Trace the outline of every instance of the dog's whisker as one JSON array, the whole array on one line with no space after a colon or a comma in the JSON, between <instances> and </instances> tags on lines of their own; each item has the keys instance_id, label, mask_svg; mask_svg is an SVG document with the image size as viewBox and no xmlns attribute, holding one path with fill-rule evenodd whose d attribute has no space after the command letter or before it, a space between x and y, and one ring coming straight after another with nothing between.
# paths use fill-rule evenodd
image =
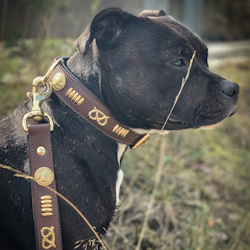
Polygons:
<instances>
[{"instance_id":1,"label":"dog's whisker","mask_svg":"<svg viewBox=\"0 0 250 250\"><path fill-rule=\"evenodd\" d=\"M202 111L201 111L203 107L201 106L199 109L194 112L193 117L194 119L195 117L195 123L194 121L195 125L201 117L203 113Z\"/></svg>"},{"instance_id":2,"label":"dog's whisker","mask_svg":"<svg viewBox=\"0 0 250 250\"><path fill-rule=\"evenodd\" d=\"M195 123L196 124L199 120L199 119L203 118L202 117L203 112L200 112L196 118Z\"/></svg>"},{"instance_id":3,"label":"dog's whisker","mask_svg":"<svg viewBox=\"0 0 250 250\"><path fill-rule=\"evenodd\" d=\"M192 118L193 120L196 116L197 118L197 115L200 111L202 108L202 107L203 106L199 105L195 108L194 109L192 113Z\"/></svg>"}]
</instances>

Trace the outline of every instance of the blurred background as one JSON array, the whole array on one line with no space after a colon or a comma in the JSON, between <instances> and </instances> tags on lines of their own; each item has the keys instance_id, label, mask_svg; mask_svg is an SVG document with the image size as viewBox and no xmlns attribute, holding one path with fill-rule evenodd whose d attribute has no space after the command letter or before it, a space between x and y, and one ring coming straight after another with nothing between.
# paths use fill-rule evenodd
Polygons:
<instances>
[{"instance_id":1,"label":"blurred background","mask_svg":"<svg viewBox=\"0 0 250 250\"><path fill-rule=\"evenodd\" d=\"M200 36L210 41L241 40L250 38L250 9L248 0L238 0L236 1L224 0L129 0L125 1L121 0L60 0L55 1L43 0L1 0L1 40L8 40L22 38L40 38L59 37L63 38L67 37L74 38L78 37L91 21L93 16L102 9L109 7L119 7L137 16L143 9L154 9L158 10L163 9L166 13L171 15Z\"/></svg>"},{"instance_id":2,"label":"blurred background","mask_svg":"<svg viewBox=\"0 0 250 250\"><path fill-rule=\"evenodd\" d=\"M1 0L0 5L0 119L5 117L26 100L26 92L30 90L33 79L40 75L44 75L55 57L72 55L75 50L75 41L89 24L97 12L108 7L119 7L137 16L144 9L162 9L200 36L209 48L209 60L210 70L240 85L240 93L237 113L224 121L214 129L209 131L195 130L172 132L164 137L152 136L146 144L135 150L127 152L122 163L124 178L121 189L121 206L104 239L108 248L113 250L142 249L149 250L153 249L214 250L250 250L250 79L250 0L125 0Z\"/></svg>"}]
</instances>

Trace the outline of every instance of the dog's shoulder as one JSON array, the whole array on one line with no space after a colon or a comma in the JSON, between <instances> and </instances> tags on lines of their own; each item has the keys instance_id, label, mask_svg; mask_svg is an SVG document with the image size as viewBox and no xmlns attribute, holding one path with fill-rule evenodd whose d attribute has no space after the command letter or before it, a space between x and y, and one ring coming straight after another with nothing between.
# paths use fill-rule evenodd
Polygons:
<instances>
[{"instance_id":1,"label":"dog's shoulder","mask_svg":"<svg viewBox=\"0 0 250 250\"><path fill-rule=\"evenodd\" d=\"M9 116L0 121L0 136L1 140L0 143L0 147L1 147L7 144L11 141L16 140L25 136L25 133L22 128L22 119L25 113L29 112L28 102L27 102L23 104L23 105L19 107Z\"/></svg>"}]
</instances>

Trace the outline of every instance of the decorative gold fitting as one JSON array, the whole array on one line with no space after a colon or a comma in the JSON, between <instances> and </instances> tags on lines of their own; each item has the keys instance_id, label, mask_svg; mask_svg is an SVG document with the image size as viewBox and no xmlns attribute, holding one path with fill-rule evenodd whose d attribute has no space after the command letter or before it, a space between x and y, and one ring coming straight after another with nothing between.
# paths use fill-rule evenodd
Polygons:
<instances>
[{"instance_id":1,"label":"decorative gold fitting","mask_svg":"<svg viewBox=\"0 0 250 250\"><path fill-rule=\"evenodd\" d=\"M95 106L94 109L89 112L88 115L90 119L95 120L96 120L99 125L104 126L107 124L108 120L110 117L105 115L102 111L98 110Z\"/></svg>"},{"instance_id":2,"label":"decorative gold fitting","mask_svg":"<svg viewBox=\"0 0 250 250\"><path fill-rule=\"evenodd\" d=\"M53 173L49 168L45 167L41 167L37 169L34 175L35 181L41 186L46 186L50 185L53 181L54 179L54 175Z\"/></svg>"},{"instance_id":3,"label":"decorative gold fitting","mask_svg":"<svg viewBox=\"0 0 250 250\"><path fill-rule=\"evenodd\" d=\"M28 99L32 99L32 103L33 103L31 111L24 115L22 123L23 128L25 132L28 132L28 128L27 121L28 118L33 118L34 121L37 122L41 121L43 117L45 117L49 120L50 126L50 130L51 132L54 128L54 124L52 119L47 113L42 111L41 104L51 95L52 91L52 87L51 84L48 80L49 77L55 68L60 62L62 58L60 58L51 66L45 76L41 77L41 76L34 79L33 82L32 92L28 92L27 95ZM46 86L46 88L45 92L41 93L39 93L39 89L44 86Z\"/></svg>"},{"instance_id":4,"label":"decorative gold fitting","mask_svg":"<svg viewBox=\"0 0 250 250\"><path fill-rule=\"evenodd\" d=\"M51 208L42 208L41 211L44 212L52 212L54 210Z\"/></svg>"},{"instance_id":5,"label":"decorative gold fitting","mask_svg":"<svg viewBox=\"0 0 250 250\"><path fill-rule=\"evenodd\" d=\"M41 230L41 235L43 239L42 240L42 248L46 250L52 248L56 248L55 240L56 240L55 236L54 227L52 226L50 227L43 227ZM45 233L46 231L46 235Z\"/></svg>"},{"instance_id":6,"label":"decorative gold fitting","mask_svg":"<svg viewBox=\"0 0 250 250\"><path fill-rule=\"evenodd\" d=\"M72 89L74 88L70 88L66 93L66 96L70 99L76 104L78 105L76 106L80 106L83 103L84 99L80 94L79 96L79 93L74 90Z\"/></svg>"},{"instance_id":7,"label":"decorative gold fitting","mask_svg":"<svg viewBox=\"0 0 250 250\"><path fill-rule=\"evenodd\" d=\"M150 135L151 134L146 134L143 138L138 141L132 148L133 149L137 148L139 146L143 143L145 143L145 142L148 138Z\"/></svg>"},{"instance_id":8,"label":"decorative gold fitting","mask_svg":"<svg viewBox=\"0 0 250 250\"><path fill-rule=\"evenodd\" d=\"M117 124L113 129L112 132L113 132L122 137L125 138L129 132L129 130L121 127Z\"/></svg>"},{"instance_id":9,"label":"decorative gold fitting","mask_svg":"<svg viewBox=\"0 0 250 250\"><path fill-rule=\"evenodd\" d=\"M44 155L46 152L46 150L43 146L39 146L37 149L37 153L40 155Z\"/></svg>"},{"instance_id":10,"label":"decorative gold fitting","mask_svg":"<svg viewBox=\"0 0 250 250\"><path fill-rule=\"evenodd\" d=\"M45 195L47 196L43 196L42 195L41 200L47 200L53 198L49 195Z\"/></svg>"},{"instance_id":11,"label":"decorative gold fitting","mask_svg":"<svg viewBox=\"0 0 250 250\"><path fill-rule=\"evenodd\" d=\"M51 216L54 214L50 212L46 213L42 213L42 214L44 217Z\"/></svg>"},{"instance_id":12,"label":"decorative gold fitting","mask_svg":"<svg viewBox=\"0 0 250 250\"><path fill-rule=\"evenodd\" d=\"M45 208L51 208L52 206L52 204L43 204L42 207Z\"/></svg>"},{"instance_id":13,"label":"decorative gold fitting","mask_svg":"<svg viewBox=\"0 0 250 250\"><path fill-rule=\"evenodd\" d=\"M52 205L52 199L51 201L52 197L50 195L46 195L46 196L39 197L41 198L41 206L42 216L48 217L46 216L51 216L53 215L52 210L53 212Z\"/></svg>"},{"instance_id":14,"label":"decorative gold fitting","mask_svg":"<svg viewBox=\"0 0 250 250\"><path fill-rule=\"evenodd\" d=\"M48 204L53 202L50 200L44 200L40 202L43 204Z\"/></svg>"},{"instance_id":15,"label":"decorative gold fitting","mask_svg":"<svg viewBox=\"0 0 250 250\"><path fill-rule=\"evenodd\" d=\"M65 87L66 83L66 79L65 75L61 73L56 73L58 74L55 74L52 80L52 86L54 90L59 91L63 89Z\"/></svg>"}]
</instances>

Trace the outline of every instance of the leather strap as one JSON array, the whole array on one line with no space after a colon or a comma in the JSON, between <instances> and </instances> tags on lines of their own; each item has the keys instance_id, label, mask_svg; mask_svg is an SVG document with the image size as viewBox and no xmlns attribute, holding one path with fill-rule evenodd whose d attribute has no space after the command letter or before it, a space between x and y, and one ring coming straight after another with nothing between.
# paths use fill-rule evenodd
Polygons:
<instances>
[{"instance_id":1,"label":"leather strap","mask_svg":"<svg viewBox=\"0 0 250 250\"><path fill-rule=\"evenodd\" d=\"M29 155L31 171L32 176L34 177L36 181L32 182L33 214L36 232L37 249L40 250L48 249L57 250L62 250L61 234L58 202L57 195L45 187L46 185L56 190L56 186L52 152L49 124L37 124L35 125L29 125L28 143L29 147Z\"/></svg>"},{"instance_id":2,"label":"leather strap","mask_svg":"<svg viewBox=\"0 0 250 250\"><path fill-rule=\"evenodd\" d=\"M126 126L118 122L112 115L106 106L77 79L67 68L63 59L61 63L56 66L56 67L50 76L48 81L52 81L53 91L66 106L72 110L81 117L86 120L95 127L101 131L106 135L117 142L129 145L134 148L150 135L140 135L134 132ZM65 76L65 85L62 83Z\"/></svg>"}]
</instances>

